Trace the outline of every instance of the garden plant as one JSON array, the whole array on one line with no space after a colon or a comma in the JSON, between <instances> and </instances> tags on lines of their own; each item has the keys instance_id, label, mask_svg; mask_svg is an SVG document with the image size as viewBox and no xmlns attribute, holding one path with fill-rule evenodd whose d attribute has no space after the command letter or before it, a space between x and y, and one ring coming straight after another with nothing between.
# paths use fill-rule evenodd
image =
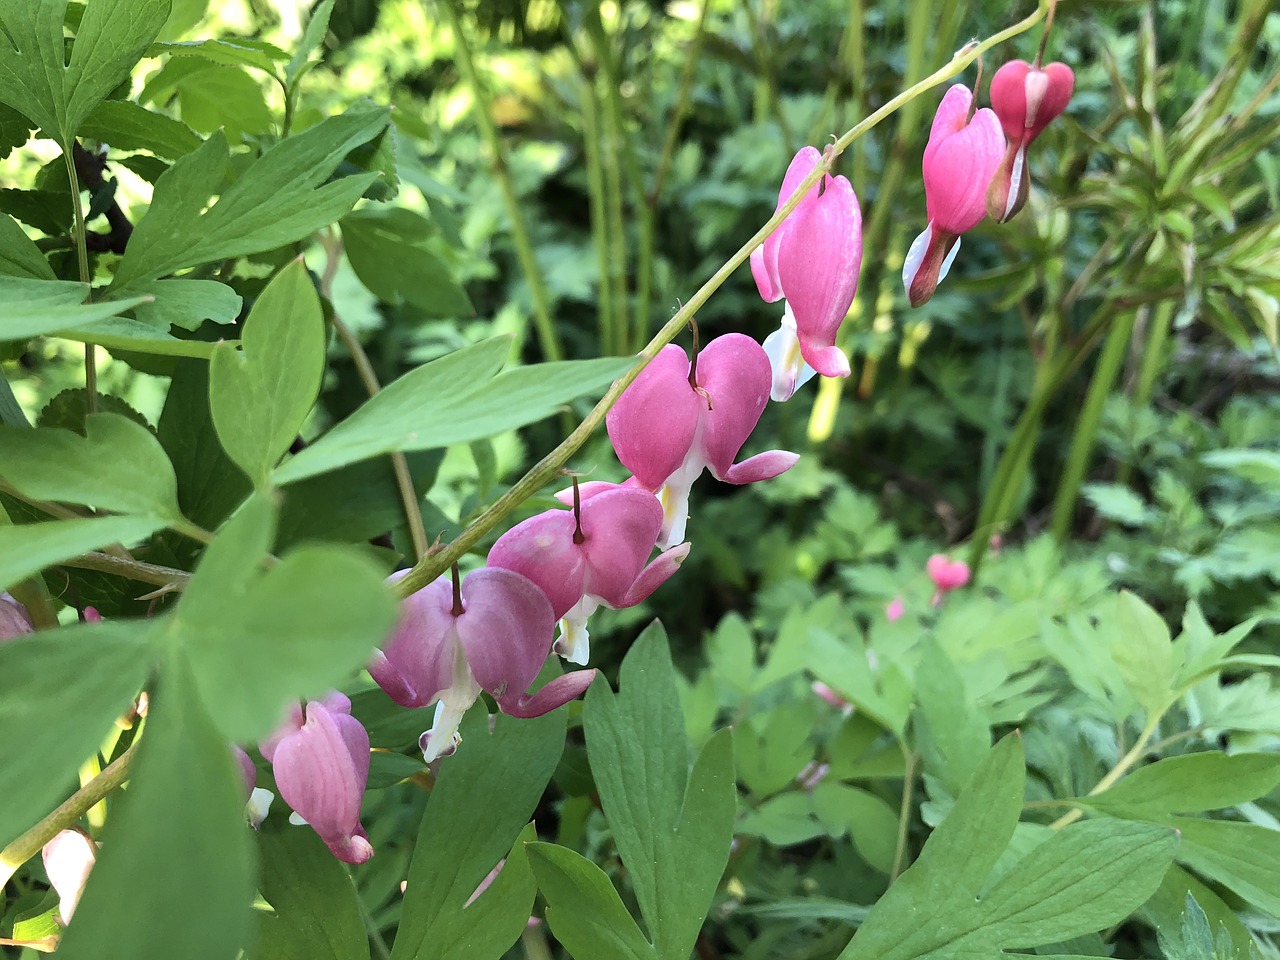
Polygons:
<instances>
[{"instance_id":1,"label":"garden plant","mask_svg":"<svg viewBox=\"0 0 1280 960\"><path fill-rule=\"evenodd\" d=\"M0 0L0 956L204 960L981 960L1012 956L1245 960L1280 957L1280 19L1274 0L805 0Z\"/></svg>"}]
</instances>

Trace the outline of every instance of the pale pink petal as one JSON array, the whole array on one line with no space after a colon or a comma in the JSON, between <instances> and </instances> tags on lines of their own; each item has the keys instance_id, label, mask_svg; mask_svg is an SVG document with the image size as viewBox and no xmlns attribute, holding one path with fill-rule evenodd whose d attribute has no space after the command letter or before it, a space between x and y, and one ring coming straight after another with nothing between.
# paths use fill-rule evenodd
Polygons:
<instances>
[{"instance_id":1,"label":"pale pink petal","mask_svg":"<svg viewBox=\"0 0 1280 960\"><path fill-rule=\"evenodd\" d=\"M536 677L550 654L555 622L551 605L543 592L527 578L511 570L499 568L485 568L470 572L462 583L462 596L465 612L457 618L457 632L475 681L501 703L508 692L522 695Z\"/></svg>"},{"instance_id":2,"label":"pale pink petal","mask_svg":"<svg viewBox=\"0 0 1280 960\"><path fill-rule=\"evenodd\" d=\"M702 404L689 383L689 358L682 348L670 343L663 348L624 392L606 416L607 431L620 461L649 491L657 490L680 465L692 445Z\"/></svg>"},{"instance_id":3,"label":"pale pink petal","mask_svg":"<svg viewBox=\"0 0 1280 960\"><path fill-rule=\"evenodd\" d=\"M778 252L797 212L814 197L815 191L811 189L798 206L751 255L751 270L762 298L769 303L784 297L783 287L779 277ZM775 211L782 206L821 160L821 153L813 146L804 146L793 158L784 177Z\"/></svg>"},{"instance_id":4,"label":"pale pink petal","mask_svg":"<svg viewBox=\"0 0 1280 960\"><path fill-rule=\"evenodd\" d=\"M401 601L399 621L390 638L374 656L367 666L371 676L393 700L402 706L414 708L429 705L440 692L451 684L453 675L452 652L453 602L451 577L444 575Z\"/></svg>"},{"instance_id":5,"label":"pale pink petal","mask_svg":"<svg viewBox=\"0 0 1280 960\"><path fill-rule=\"evenodd\" d=\"M799 455L788 451L774 450L756 455L730 467L720 479L731 484L746 484L775 478L790 469L799 459Z\"/></svg>"},{"instance_id":6,"label":"pale pink petal","mask_svg":"<svg viewBox=\"0 0 1280 960\"><path fill-rule=\"evenodd\" d=\"M551 603L554 617L559 620L582 596L587 573L587 561L581 546L573 542L575 523L572 511L551 509L521 522L501 536L490 550L487 561L488 566L509 569L525 576L541 589ZM593 496L590 502L613 495L610 491ZM653 495L635 490L652 500Z\"/></svg>"},{"instance_id":7,"label":"pale pink petal","mask_svg":"<svg viewBox=\"0 0 1280 960\"><path fill-rule=\"evenodd\" d=\"M593 669L570 672L551 681L533 694L508 692L504 697L498 699L498 705L507 715L526 719L543 715L582 695L594 680L597 672Z\"/></svg>"},{"instance_id":8,"label":"pale pink petal","mask_svg":"<svg viewBox=\"0 0 1280 960\"><path fill-rule=\"evenodd\" d=\"M42 849L42 859L51 884L59 897L59 915L64 925L71 921L89 874L96 860L96 845L84 834L77 830L65 829L55 835Z\"/></svg>"},{"instance_id":9,"label":"pale pink petal","mask_svg":"<svg viewBox=\"0 0 1280 960\"><path fill-rule=\"evenodd\" d=\"M630 607L644 601L674 574L686 559L691 547L691 543L685 542L664 551L644 568L636 578L620 601L616 603L610 602L610 606L619 609Z\"/></svg>"},{"instance_id":10,"label":"pale pink petal","mask_svg":"<svg viewBox=\"0 0 1280 960\"><path fill-rule=\"evenodd\" d=\"M586 540L582 546L588 567L582 594L600 597L612 606L621 601L640 573L655 546L663 521L663 510L657 499L643 490L620 488L614 491L598 495L582 505L582 525Z\"/></svg>"},{"instance_id":11,"label":"pale pink petal","mask_svg":"<svg viewBox=\"0 0 1280 960\"><path fill-rule=\"evenodd\" d=\"M7 593L0 593L0 643L33 632L33 626L28 612L25 606L14 599Z\"/></svg>"},{"instance_id":12,"label":"pale pink petal","mask_svg":"<svg viewBox=\"0 0 1280 960\"><path fill-rule=\"evenodd\" d=\"M302 704L295 700L287 706L285 716L269 736L259 742L258 748L263 757L270 763L274 761L275 751L278 745L285 737L297 732L303 726L304 716Z\"/></svg>"}]
</instances>

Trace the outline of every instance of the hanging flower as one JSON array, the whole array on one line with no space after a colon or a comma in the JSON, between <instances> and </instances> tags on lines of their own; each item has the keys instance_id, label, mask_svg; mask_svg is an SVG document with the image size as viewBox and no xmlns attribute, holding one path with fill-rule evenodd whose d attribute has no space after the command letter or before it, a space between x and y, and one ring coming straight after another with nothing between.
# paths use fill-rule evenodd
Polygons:
<instances>
[{"instance_id":1,"label":"hanging flower","mask_svg":"<svg viewBox=\"0 0 1280 960\"><path fill-rule=\"evenodd\" d=\"M1024 205L1030 188L1030 178L1026 160L1026 149L1052 120L1064 111L1073 93L1074 74L1066 64L1056 62L1040 68L1038 58L1035 66L1019 59L1005 64L993 76L990 89L992 106L1008 139L1005 155L990 183L986 197L986 208L991 218L1002 223L1012 218Z\"/></svg>"},{"instance_id":2,"label":"hanging flower","mask_svg":"<svg viewBox=\"0 0 1280 960\"><path fill-rule=\"evenodd\" d=\"M960 247L960 235L976 226L986 214L986 191L1004 153L1005 145L999 119L991 109L985 108L972 112L973 94L964 84L955 84L948 89L935 115L922 163L928 221L925 229L913 242L904 261L903 280L911 306L917 307L928 301L948 271Z\"/></svg>"},{"instance_id":3,"label":"hanging flower","mask_svg":"<svg viewBox=\"0 0 1280 960\"><path fill-rule=\"evenodd\" d=\"M267 816L275 795L271 791L257 787L257 769L245 749L233 744L230 749L241 774L244 785L245 807L245 820L256 831Z\"/></svg>"},{"instance_id":4,"label":"hanging flower","mask_svg":"<svg viewBox=\"0 0 1280 960\"><path fill-rule=\"evenodd\" d=\"M746 335L732 333L716 338L691 361L681 347L666 345L622 395L606 417L607 430L620 461L634 474L637 485L658 495L664 509L658 545L664 549L684 540L690 488L706 468L721 481L742 484L771 479L786 471L799 459L797 454L777 450L761 453L737 464L733 461L757 424L767 402L770 385L770 365L763 349Z\"/></svg>"},{"instance_id":5,"label":"hanging flower","mask_svg":"<svg viewBox=\"0 0 1280 960\"><path fill-rule=\"evenodd\" d=\"M786 299L781 327L765 340L764 347L772 367L772 399L783 402L816 372L829 377L846 377L851 373L847 357L835 345L836 334L855 296L862 255L861 215L857 198L847 178L827 174L812 188L778 228L750 256L751 269L762 298L769 302ZM805 146L794 157L783 180L777 207L781 207L823 157L815 147Z\"/></svg>"},{"instance_id":6,"label":"hanging flower","mask_svg":"<svg viewBox=\"0 0 1280 960\"><path fill-rule=\"evenodd\" d=\"M375 853L359 820L360 808L367 781L370 760L368 735L361 723L350 715L350 700L336 691L305 705L293 704L285 721L258 748L271 764L281 797L294 811L291 822L309 824L339 860L359 865Z\"/></svg>"},{"instance_id":7,"label":"hanging flower","mask_svg":"<svg viewBox=\"0 0 1280 960\"><path fill-rule=\"evenodd\" d=\"M633 606L646 599L677 570L689 551L687 542L666 550L648 563L663 523L663 510L652 494L635 486L595 483L586 485L584 496L572 493L576 501L572 510L551 509L521 522L500 537L489 552L488 566L512 570L530 579L550 601L554 618L560 620L560 633L552 649L570 662L585 664L589 656L588 618L602 605L617 609Z\"/></svg>"},{"instance_id":8,"label":"hanging flower","mask_svg":"<svg viewBox=\"0 0 1280 960\"><path fill-rule=\"evenodd\" d=\"M437 704L433 725L419 740L427 763L452 753L458 745L457 728L465 711L477 700L482 690L490 693L505 714L525 718L543 715L580 695L594 679L595 670L576 671L557 678L532 695L527 692L548 657L555 620L550 601L532 581L511 570L490 567L472 571L462 581L443 576L404 600L399 625L368 667L371 675L392 699L403 706L414 708Z\"/></svg>"},{"instance_id":9,"label":"hanging flower","mask_svg":"<svg viewBox=\"0 0 1280 960\"><path fill-rule=\"evenodd\" d=\"M968 564L961 560L952 561L943 554L935 554L930 556L926 564L926 571L936 589L932 602L935 606L939 604L948 592L961 587L969 582L971 574Z\"/></svg>"}]
</instances>

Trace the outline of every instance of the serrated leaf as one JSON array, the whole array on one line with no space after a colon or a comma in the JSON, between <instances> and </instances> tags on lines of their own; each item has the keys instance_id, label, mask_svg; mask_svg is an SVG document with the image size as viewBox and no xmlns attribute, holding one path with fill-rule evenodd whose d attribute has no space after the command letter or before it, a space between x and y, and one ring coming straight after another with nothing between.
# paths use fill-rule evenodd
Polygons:
<instances>
[{"instance_id":1,"label":"serrated leaf","mask_svg":"<svg viewBox=\"0 0 1280 960\"><path fill-rule=\"evenodd\" d=\"M0 645L0 726L6 733L0 740L0 765L7 777L4 801L0 806L0 849L46 814L63 798L68 777L97 749L113 721L127 708L150 672L154 656L146 641L146 624L136 621L76 625L25 637ZM6 878L12 865L0 862L0 878ZM0 539L8 528L0 528Z\"/></svg>"},{"instance_id":2,"label":"serrated leaf","mask_svg":"<svg viewBox=\"0 0 1280 960\"><path fill-rule=\"evenodd\" d=\"M182 646L195 669L196 683L216 722L231 742L253 742L272 730L289 700L320 695L359 668L394 626L398 608L378 569L366 556L347 548L319 545L298 548L264 573L258 572L274 527L274 509L263 496L254 496L227 522L206 550L174 614L164 629L167 642Z\"/></svg>"},{"instance_id":3,"label":"serrated leaf","mask_svg":"<svg viewBox=\"0 0 1280 960\"><path fill-rule=\"evenodd\" d=\"M364 109L332 117L300 134L284 139L253 163L206 211L207 202L222 184L230 159L226 138L217 132L197 150L178 161L157 181L150 209L138 224L112 283L118 289L141 280L157 279L185 267L269 250L301 239L345 215L375 176L364 175L323 183L347 152L378 135L387 125L387 112Z\"/></svg>"},{"instance_id":4,"label":"serrated leaf","mask_svg":"<svg viewBox=\"0 0 1280 960\"><path fill-rule=\"evenodd\" d=\"M392 953L393 960L497 960L515 943L527 922L536 891L518 839L550 779L563 750L568 711L561 709L528 721L499 716L492 735L484 710L472 710L463 721L461 746L443 763L420 827L414 857L409 870L403 914ZM479 885L504 856L508 859L492 885L472 900Z\"/></svg>"},{"instance_id":5,"label":"serrated leaf","mask_svg":"<svg viewBox=\"0 0 1280 960\"><path fill-rule=\"evenodd\" d=\"M300 258L282 270L260 295L244 324L241 351L222 344L215 352L210 365L210 409L220 442L233 461L259 486L266 485L272 469L294 441L318 395L324 371L325 331L319 297Z\"/></svg>"},{"instance_id":6,"label":"serrated leaf","mask_svg":"<svg viewBox=\"0 0 1280 960\"><path fill-rule=\"evenodd\" d=\"M643 935L605 874L599 867L574 851L549 843L536 843L528 845L528 854L540 889L547 900L546 918L555 936L575 960L656 960L658 953Z\"/></svg>"},{"instance_id":7,"label":"serrated leaf","mask_svg":"<svg viewBox=\"0 0 1280 960\"><path fill-rule=\"evenodd\" d=\"M235 954L248 936L253 880L252 850L243 815L243 782L223 736L217 731L196 691L190 668L178 654L168 658L129 790L120 809L113 813L101 854L58 953L71 960L98 960L106 943L115 955L133 957L181 957L185 960L222 960ZM199 882L175 883L198 865Z\"/></svg>"},{"instance_id":8,"label":"serrated leaf","mask_svg":"<svg viewBox=\"0 0 1280 960\"><path fill-rule=\"evenodd\" d=\"M85 418L86 436L67 430L0 427L0 473L19 491L36 499L81 504L108 511L152 517L166 522L181 521L173 470L158 441L148 428L118 414L102 413Z\"/></svg>"},{"instance_id":9,"label":"serrated leaf","mask_svg":"<svg viewBox=\"0 0 1280 960\"><path fill-rule=\"evenodd\" d=\"M1163 819L1173 814L1217 810L1252 801L1270 792L1280 783L1280 756L1259 753L1230 755L1213 751L1163 759L1134 771L1114 786L1102 792L1075 801L1114 816L1132 819Z\"/></svg>"},{"instance_id":10,"label":"serrated leaf","mask_svg":"<svg viewBox=\"0 0 1280 960\"><path fill-rule=\"evenodd\" d=\"M353 880L312 829L301 829L276 818L269 818L258 831L259 871L259 890L272 908L273 914L259 913L254 924L254 937L247 952L250 960L368 960L369 945Z\"/></svg>"},{"instance_id":11,"label":"serrated leaf","mask_svg":"<svg viewBox=\"0 0 1280 960\"><path fill-rule=\"evenodd\" d=\"M1083 495L1105 518L1131 526L1141 526L1145 524L1148 516L1147 504L1128 487L1121 484L1094 483L1085 485L1082 490Z\"/></svg>"},{"instance_id":12,"label":"serrated leaf","mask_svg":"<svg viewBox=\"0 0 1280 960\"><path fill-rule=\"evenodd\" d=\"M280 48L259 40L229 39L222 38L197 41L169 42L155 43L148 52L151 56L168 55L180 57L196 57L218 64L230 66L248 66L275 75L277 64L288 57Z\"/></svg>"},{"instance_id":13,"label":"serrated leaf","mask_svg":"<svg viewBox=\"0 0 1280 960\"><path fill-rule=\"evenodd\" d=\"M6 589L58 562L115 543L129 544L149 535L165 525L164 521L155 517L115 516L107 517L52 521L15 526L0 525L0 590Z\"/></svg>"},{"instance_id":14,"label":"serrated leaf","mask_svg":"<svg viewBox=\"0 0 1280 960\"><path fill-rule=\"evenodd\" d=\"M312 10L303 34L299 41L297 49L285 68L286 87L293 88L310 64L311 55L323 43L334 7L334 0L321 0Z\"/></svg>"},{"instance_id":15,"label":"serrated leaf","mask_svg":"<svg viewBox=\"0 0 1280 960\"><path fill-rule=\"evenodd\" d=\"M129 75L163 25L169 14L169 0L96 0L85 8L70 55L66 57L62 30L68 0L7 0L0 8L0 101L21 112L68 150L90 112Z\"/></svg>"},{"instance_id":16,"label":"serrated leaf","mask_svg":"<svg viewBox=\"0 0 1280 960\"><path fill-rule=\"evenodd\" d=\"M583 719L594 778L619 854L628 872L657 956L669 960L688 957L728 859L735 805L731 739L727 730L719 731L702 750L690 774L687 764L687 741L670 654L660 625L654 624L641 635L623 661L616 695L603 683L593 685L586 698Z\"/></svg>"},{"instance_id":17,"label":"serrated leaf","mask_svg":"<svg viewBox=\"0 0 1280 960\"><path fill-rule=\"evenodd\" d=\"M491 436L550 416L561 404L582 395L600 391L635 363L628 357L537 364L494 375L510 348L507 338L493 338L424 365L396 380L346 419L274 471L273 482L282 485L386 453L439 448Z\"/></svg>"}]
</instances>

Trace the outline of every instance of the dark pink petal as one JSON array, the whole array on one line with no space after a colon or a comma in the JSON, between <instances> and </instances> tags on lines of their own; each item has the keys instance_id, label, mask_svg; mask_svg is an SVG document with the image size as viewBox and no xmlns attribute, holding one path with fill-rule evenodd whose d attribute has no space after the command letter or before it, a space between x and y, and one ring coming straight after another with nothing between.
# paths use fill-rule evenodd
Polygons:
<instances>
[{"instance_id":1,"label":"dark pink petal","mask_svg":"<svg viewBox=\"0 0 1280 960\"><path fill-rule=\"evenodd\" d=\"M579 501L583 502L599 494L621 487L641 489L646 489L635 476L626 479L623 483L619 484L606 481L588 481L579 483ZM573 487L568 487L558 491L554 495L555 499L568 506L572 506L574 500Z\"/></svg>"},{"instance_id":2,"label":"dark pink petal","mask_svg":"<svg viewBox=\"0 0 1280 960\"><path fill-rule=\"evenodd\" d=\"M976 111L972 122L965 128L942 141L930 155L926 154L924 166L924 179L928 216L937 231L960 235L977 225L986 214L986 196L988 185L1000 164L1005 151L1005 143L998 119L989 108Z\"/></svg>"},{"instance_id":3,"label":"dark pink petal","mask_svg":"<svg viewBox=\"0 0 1280 960\"><path fill-rule=\"evenodd\" d=\"M234 743L231 747L232 755L241 774L244 785L244 794L247 803L256 785L257 777L256 767L245 750Z\"/></svg>"},{"instance_id":4,"label":"dark pink petal","mask_svg":"<svg viewBox=\"0 0 1280 960\"><path fill-rule=\"evenodd\" d=\"M698 366L698 384L705 392L702 435L699 441L706 461L714 475L722 480L728 472L734 459L754 429L768 401L772 383L772 373L768 357L761 346L744 334L730 333L714 339L701 353Z\"/></svg>"},{"instance_id":5,"label":"dark pink petal","mask_svg":"<svg viewBox=\"0 0 1280 960\"><path fill-rule=\"evenodd\" d=\"M630 607L642 602L675 573L686 558L691 548L691 543L685 542L664 551L644 568L633 582L621 602L609 604L616 609Z\"/></svg>"},{"instance_id":6,"label":"dark pink petal","mask_svg":"<svg viewBox=\"0 0 1280 960\"><path fill-rule=\"evenodd\" d=\"M731 484L746 484L775 478L788 470L799 460L799 455L788 451L774 450L759 454L731 466L720 479Z\"/></svg>"},{"instance_id":7,"label":"dark pink petal","mask_svg":"<svg viewBox=\"0 0 1280 960\"><path fill-rule=\"evenodd\" d=\"M517 718L533 718L549 712L578 697L588 688L595 678L597 671L593 669L570 672L553 680L533 694L509 692L503 697L496 700L504 713Z\"/></svg>"},{"instance_id":8,"label":"dark pink petal","mask_svg":"<svg viewBox=\"0 0 1280 960\"><path fill-rule=\"evenodd\" d=\"M551 509L521 522L501 536L489 551L487 566L509 569L525 576L541 589L551 603L554 617L558 620L583 596L587 574L587 563L582 546L573 542L575 523L572 511ZM611 491L592 497L592 502L601 497L613 496Z\"/></svg>"},{"instance_id":9,"label":"dark pink petal","mask_svg":"<svg viewBox=\"0 0 1280 960\"><path fill-rule=\"evenodd\" d=\"M655 491L679 468L694 441L701 403L688 382L689 358L681 347L670 344L663 348L624 392L606 416L607 431L620 461L648 490Z\"/></svg>"},{"instance_id":10,"label":"dark pink petal","mask_svg":"<svg viewBox=\"0 0 1280 960\"><path fill-rule=\"evenodd\" d=\"M790 229L778 252L778 273L794 318L803 357L820 375L845 378L850 373L847 358L834 346L836 334L851 305L856 291L862 256L861 216L857 198L848 180L843 177L825 177L823 194L810 196L793 214Z\"/></svg>"},{"instance_id":11,"label":"dark pink petal","mask_svg":"<svg viewBox=\"0 0 1280 960\"><path fill-rule=\"evenodd\" d=\"M338 856L340 848L352 854L361 852L352 840L361 834L359 814L369 768L369 743L367 734L360 722L345 714L330 712L322 702L312 701L307 705L305 722L299 730L281 740L274 752L273 768L277 785L285 802L316 831Z\"/></svg>"},{"instance_id":12,"label":"dark pink petal","mask_svg":"<svg viewBox=\"0 0 1280 960\"><path fill-rule=\"evenodd\" d=\"M933 154L946 139L965 128L968 117L968 113L973 100L973 95L969 88L963 84L953 84L946 92L936 111L923 159L925 164L929 163Z\"/></svg>"},{"instance_id":13,"label":"dark pink petal","mask_svg":"<svg viewBox=\"0 0 1280 960\"><path fill-rule=\"evenodd\" d=\"M1065 110L1073 91L1074 75L1069 67L1061 63L1052 63L1037 71L1024 61L1016 60L1003 65L993 76L990 89L992 107L999 119L1005 135L1011 140L1030 144L1050 122Z\"/></svg>"},{"instance_id":14,"label":"dark pink petal","mask_svg":"<svg viewBox=\"0 0 1280 960\"><path fill-rule=\"evenodd\" d=\"M470 572L462 583L462 595L465 611L457 620L457 632L475 681L499 701L510 692L522 694L537 676L550 653L555 624L552 607L544 593L529 579L508 569L484 568Z\"/></svg>"},{"instance_id":15,"label":"dark pink petal","mask_svg":"<svg viewBox=\"0 0 1280 960\"><path fill-rule=\"evenodd\" d=\"M663 521L662 507L653 495L641 489L620 487L614 491L599 494L582 505L582 526L585 537L582 549L587 565L585 581L577 601L583 595L597 596L614 606L623 599L654 549Z\"/></svg>"},{"instance_id":16,"label":"dark pink petal","mask_svg":"<svg viewBox=\"0 0 1280 960\"><path fill-rule=\"evenodd\" d=\"M443 576L401 601L399 621L390 638L367 666L372 677L394 701L405 707L422 707L432 702L439 692L451 684L453 677L453 646L452 585L450 577Z\"/></svg>"},{"instance_id":17,"label":"dark pink petal","mask_svg":"<svg viewBox=\"0 0 1280 960\"><path fill-rule=\"evenodd\" d=\"M356 830L352 835L333 839L325 839L326 844L333 855L339 860L350 864L357 865L365 862L373 856L374 852L373 848L362 825L358 824Z\"/></svg>"},{"instance_id":18,"label":"dark pink petal","mask_svg":"<svg viewBox=\"0 0 1280 960\"><path fill-rule=\"evenodd\" d=\"M778 270L778 252L796 214L816 193L812 189L797 207L751 255L750 262L752 273L762 298L767 302L773 302L783 297L784 293ZM813 146L804 146L793 158L784 177L775 211L782 206L800 184L821 160L821 153Z\"/></svg>"}]
</instances>

